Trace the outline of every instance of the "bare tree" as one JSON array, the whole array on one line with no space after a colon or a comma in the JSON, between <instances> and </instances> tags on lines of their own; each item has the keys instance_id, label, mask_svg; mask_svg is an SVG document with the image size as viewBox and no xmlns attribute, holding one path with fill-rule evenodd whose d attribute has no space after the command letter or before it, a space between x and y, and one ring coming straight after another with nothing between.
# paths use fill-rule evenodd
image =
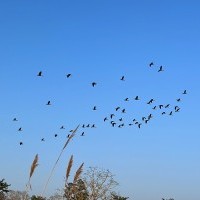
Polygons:
<instances>
[{"instance_id":1,"label":"bare tree","mask_svg":"<svg viewBox=\"0 0 200 200\"><path fill-rule=\"evenodd\" d=\"M89 195L88 199L91 200L106 200L111 199L112 194L113 190L111 190L119 184L114 180L114 175L108 170L100 169L96 167L90 167L83 176L83 180L85 184Z\"/></svg>"},{"instance_id":2,"label":"bare tree","mask_svg":"<svg viewBox=\"0 0 200 200\"><path fill-rule=\"evenodd\" d=\"M23 200L21 199L29 200L30 198L25 191L17 191L11 190L7 193L6 198L6 200Z\"/></svg>"}]
</instances>

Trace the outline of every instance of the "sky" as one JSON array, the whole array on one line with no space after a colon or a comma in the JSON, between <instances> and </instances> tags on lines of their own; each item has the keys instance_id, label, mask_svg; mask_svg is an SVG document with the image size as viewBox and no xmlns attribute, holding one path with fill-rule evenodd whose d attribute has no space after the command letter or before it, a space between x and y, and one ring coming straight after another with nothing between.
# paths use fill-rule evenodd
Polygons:
<instances>
[{"instance_id":1,"label":"sky","mask_svg":"<svg viewBox=\"0 0 200 200\"><path fill-rule=\"evenodd\" d=\"M137 200L152 200L164 198L173 198L177 200L199 200L200 171L199 98L200 100L199 84L200 69L199 65L200 39L200 5L200 1L172 0L165 1L131 0L83 0L59 0L27 1L1 0L0 5L0 90L1 94L0 107L0 178L5 178L7 182L11 184L11 188L17 190L24 190L28 179L30 166L35 155L39 153L39 165L32 178L33 193L40 194L49 175L50 171L66 140L70 130L75 128L79 124L95 124L96 128L79 129L76 135L63 154L48 187L47 195L54 193L56 189L64 187L64 178L67 164L70 156L74 155L73 173L83 161L85 170L91 166L108 169L114 174L119 185L115 190L121 194ZM104 117L109 117L111 113L115 113L115 122L122 116L125 124L124 128L112 127L109 121L103 122ZM169 102L171 108L153 111L152 107L160 104L167 105ZM127 125L135 118L142 123L141 128ZM173 110L175 105L180 106L180 111L169 117L168 112ZM150 114L154 116L146 125L141 118ZM126 109L126 113L115 112L117 106ZM146 104L151 98L156 99L151 106ZM164 71L158 73L158 69L162 64ZM141 98L138 102L134 100L137 95ZM42 78L37 75L40 70L43 74ZM90 86L92 82L98 83L95 87ZM167 115L161 115L162 111L167 111ZM69 78L65 78L68 73L73 75ZM150 62L154 63L153 67L148 67ZM121 76L125 76L125 81L120 80ZM97 106L97 111L92 110L93 106ZM59 129L62 125L66 126L64 130ZM84 130L85 136L79 137ZM187 95L181 94L187 89ZM181 98L181 102L177 102L176 98ZM51 106L45 104L50 100ZM13 123L15 117L19 120ZM23 131L17 131L21 126ZM53 134L59 134L56 139ZM43 143L40 138L46 138ZM123 101L128 97L129 102ZM23 145L18 145L21 140Z\"/></svg>"}]
</instances>

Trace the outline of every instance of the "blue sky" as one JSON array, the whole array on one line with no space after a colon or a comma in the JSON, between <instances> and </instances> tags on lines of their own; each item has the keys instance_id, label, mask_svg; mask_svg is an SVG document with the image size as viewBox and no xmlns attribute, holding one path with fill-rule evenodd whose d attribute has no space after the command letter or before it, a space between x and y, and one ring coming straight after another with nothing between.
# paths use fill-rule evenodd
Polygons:
<instances>
[{"instance_id":1,"label":"blue sky","mask_svg":"<svg viewBox=\"0 0 200 200\"><path fill-rule=\"evenodd\" d=\"M23 190L28 178L29 168L34 156L38 152L40 159L40 164L32 180L32 186L35 193L40 193L49 174L51 168L64 143L69 130L82 123L95 123L98 128L85 130L85 137L79 137L81 130L65 152L50 184L48 190L48 195L63 186L66 165L71 154L74 154L74 169L84 162L86 167L93 166L108 169L116 175L116 179L120 184L116 191L133 199L144 200L149 199L174 198L178 200L199 200L200 170L199 129L199 79L200 71L199 66L200 36L200 3L196 1L129 1L112 0L90 1L26 1L0 1L0 71L0 89L1 93L0 114L0 153L1 157L0 172L0 178L4 178L11 184L13 189ZM113 128L108 124L103 122L103 118L114 112L114 108L118 106L126 108L127 112L123 117L127 123L134 118L140 119L150 113L154 116L148 125L143 124L141 128L125 126L123 129ZM161 116L161 111L155 111L145 103L152 98L156 100L154 104L166 104L177 105L176 99L180 97L182 101L178 103L181 111L171 116ZM140 101L134 102L135 95L142 97ZM156 72L161 64L165 72ZM36 77L39 71L43 72L44 77ZM93 81L98 82L95 88L90 87ZM155 64L151 69L148 65L152 60ZM45 106L48 100L52 101L52 106ZM184 89L188 91L188 95L181 95ZM68 73L73 74L70 79L65 78ZM24 129L20 134L17 130L20 126ZM97 111L92 111L93 105L97 105ZM122 101L127 97L131 98L129 102ZM13 117L18 118L18 122L12 122ZM40 141L42 137L46 138L44 144ZM66 130L60 130L61 125L65 126ZM24 142L24 146L19 146L20 141ZM122 74L126 80L120 81ZM123 114L117 113L116 119ZM54 138L55 133L58 137Z\"/></svg>"}]
</instances>

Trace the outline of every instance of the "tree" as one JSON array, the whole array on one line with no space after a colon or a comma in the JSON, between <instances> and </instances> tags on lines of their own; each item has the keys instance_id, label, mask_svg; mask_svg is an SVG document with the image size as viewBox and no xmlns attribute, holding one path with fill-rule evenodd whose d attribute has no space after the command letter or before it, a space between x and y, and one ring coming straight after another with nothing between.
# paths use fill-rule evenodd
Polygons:
<instances>
[{"instance_id":1,"label":"tree","mask_svg":"<svg viewBox=\"0 0 200 200\"><path fill-rule=\"evenodd\" d=\"M126 200L130 197L123 197L119 195L117 195L113 193L112 192L112 196L111 200Z\"/></svg>"},{"instance_id":2,"label":"tree","mask_svg":"<svg viewBox=\"0 0 200 200\"><path fill-rule=\"evenodd\" d=\"M6 200L23 200L21 199L25 200L29 200L30 198L28 194L24 191L17 191L11 190L7 193L6 198Z\"/></svg>"},{"instance_id":3,"label":"tree","mask_svg":"<svg viewBox=\"0 0 200 200\"><path fill-rule=\"evenodd\" d=\"M33 195L31 198L31 200L46 200L46 198L39 196Z\"/></svg>"},{"instance_id":4,"label":"tree","mask_svg":"<svg viewBox=\"0 0 200 200\"><path fill-rule=\"evenodd\" d=\"M109 170L99 169L96 167L90 167L83 176L83 180L85 184L89 195L88 198L90 200L107 200L112 198L112 189L118 185L118 183L114 180L114 176Z\"/></svg>"},{"instance_id":5,"label":"tree","mask_svg":"<svg viewBox=\"0 0 200 200\"><path fill-rule=\"evenodd\" d=\"M0 200L4 200L5 198L5 194L9 192L8 188L10 185L5 182L5 179L1 179L3 180L0 180Z\"/></svg>"},{"instance_id":6,"label":"tree","mask_svg":"<svg viewBox=\"0 0 200 200\"><path fill-rule=\"evenodd\" d=\"M88 194L84 181L81 179L79 179L75 182L77 183L68 183L65 188L65 192L64 196L68 199L66 200L88 200Z\"/></svg>"}]
</instances>

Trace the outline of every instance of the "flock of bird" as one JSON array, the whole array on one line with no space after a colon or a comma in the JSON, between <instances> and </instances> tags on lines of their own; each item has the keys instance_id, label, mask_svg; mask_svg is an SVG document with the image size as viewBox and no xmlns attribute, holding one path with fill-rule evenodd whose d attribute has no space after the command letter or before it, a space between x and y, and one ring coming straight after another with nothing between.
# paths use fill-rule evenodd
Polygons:
<instances>
[{"instance_id":1,"label":"flock of bird","mask_svg":"<svg viewBox=\"0 0 200 200\"><path fill-rule=\"evenodd\" d=\"M121 128L125 127L126 126L132 126L134 125L140 129L141 128L143 124L148 124L154 116L153 111L154 113L156 111L154 110L159 110L161 115L166 115L171 116L175 113L179 112L181 108L177 105L180 101L181 103L182 98L177 98L176 100L177 104L176 105L164 104L159 104L155 105L156 100L152 98L145 103L149 106L151 106L153 112L147 114L149 115L143 116L139 119L134 118L127 122L124 118L124 114L126 114L126 109L119 106L114 107L113 111L114 112L110 113L102 119L102 122L107 123L112 127ZM81 136L85 136L85 130L83 129L92 128L96 128L96 124L82 124L81 127L83 131L80 135ZM136 102L141 100L141 99L138 95L133 98L126 97L124 100L125 102L134 101ZM164 71L163 66L160 66L157 72L162 72ZM48 100L46 104L46 106L51 106L52 104L50 100ZM38 77L42 77L43 75L42 71L40 71L37 75ZM96 87L97 83L93 81L91 84L92 87ZM97 111L98 110L96 104L92 109L93 111ZM151 68L155 65L152 61L149 65L150 69ZM125 76L121 76L120 81L125 81ZM187 94L187 90L182 91L182 95L186 95ZM73 75L69 73L70 74L66 74L66 78L69 78ZM70 137L70 132L74 132L71 129L67 135L67 137ZM18 130L19 132L23 131L22 127L19 127ZM15 117L12 121L16 122L19 120ZM41 142L45 142L45 138L41 138ZM63 126L59 128L63 130L66 128ZM21 142L20 140L19 145L23 145L23 144L22 140ZM58 136L58 134L54 134L54 138Z\"/></svg>"}]
</instances>

